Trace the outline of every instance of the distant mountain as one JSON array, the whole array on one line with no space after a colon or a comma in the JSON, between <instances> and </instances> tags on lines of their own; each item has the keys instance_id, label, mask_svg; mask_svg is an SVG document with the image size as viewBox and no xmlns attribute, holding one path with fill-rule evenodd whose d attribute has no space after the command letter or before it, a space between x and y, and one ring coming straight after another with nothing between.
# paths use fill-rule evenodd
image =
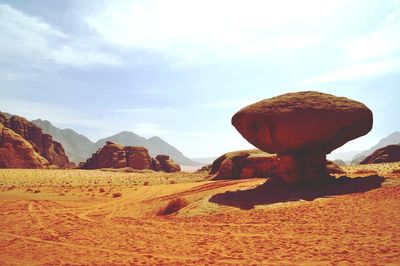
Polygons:
<instances>
[{"instance_id":1,"label":"distant mountain","mask_svg":"<svg viewBox=\"0 0 400 266\"><path fill-rule=\"evenodd\" d=\"M332 153L327 155L327 157L328 159L333 161L334 160L342 160L346 162L351 162L355 155L359 154L362 151L353 151L341 152L337 152L333 151Z\"/></svg>"},{"instance_id":2,"label":"distant mountain","mask_svg":"<svg viewBox=\"0 0 400 266\"><path fill-rule=\"evenodd\" d=\"M86 161L87 158L91 157L92 153L95 152L96 148L93 142L83 135L77 133L71 129L60 129L52 125L49 121L45 120L38 119L31 122L39 127L46 133L54 137L53 139L61 143L65 150L70 160L78 164L79 162Z\"/></svg>"},{"instance_id":3,"label":"distant mountain","mask_svg":"<svg viewBox=\"0 0 400 266\"><path fill-rule=\"evenodd\" d=\"M88 158L99 148L103 147L107 141L112 141L125 146L142 146L147 148L152 157L161 154L169 155L174 161L182 165L196 166L201 164L186 157L177 149L160 138L158 137L152 137L148 139L128 131L123 131L115 135L99 140L95 143L94 143L86 137L77 133L71 129L60 129L52 125L49 121L38 119L31 122L40 127L46 133L52 135L54 139L62 144L70 160L76 163L83 162Z\"/></svg>"},{"instance_id":4,"label":"distant mountain","mask_svg":"<svg viewBox=\"0 0 400 266\"><path fill-rule=\"evenodd\" d=\"M154 157L160 154L164 154L168 155L175 161L181 165L196 166L201 164L194 161L184 156L180 151L157 136L147 139L137 135L132 132L127 131L123 131L115 135L100 140L95 143L96 148L102 147L108 141L113 141L125 146L142 146L147 148L151 156Z\"/></svg>"},{"instance_id":5,"label":"distant mountain","mask_svg":"<svg viewBox=\"0 0 400 266\"><path fill-rule=\"evenodd\" d=\"M395 132L380 140L377 144L373 146L368 150L366 150L354 156L353 159L356 159L362 156L366 157L370 155L374 152L379 149L387 146L393 144L400 144L400 132L398 131Z\"/></svg>"},{"instance_id":6,"label":"distant mountain","mask_svg":"<svg viewBox=\"0 0 400 266\"><path fill-rule=\"evenodd\" d=\"M147 142L146 138L140 136L132 132L127 131L123 131L119 133L109 137L98 140L94 145L95 145L96 149L99 148L103 147L106 143L107 141L111 141L115 142L124 146L144 146L148 143Z\"/></svg>"},{"instance_id":7,"label":"distant mountain","mask_svg":"<svg viewBox=\"0 0 400 266\"><path fill-rule=\"evenodd\" d=\"M396 145L389 145L385 147L379 149L375 151L370 155L363 160L360 164L382 163L395 162L399 162L400 160L400 145L398 144Z\"/></svg>"},{"instance_id":8,"label":"distant mountain","mask_svg":"<svg viewBox=\"0 0 400 266\"><path fill-rule=\"evenodd\" d=\"M202 165L211 164L218 158L216 155L215 157L211 157L195 158L190 158L194 161L201 163Z\"/></svg>"}]
</instances>

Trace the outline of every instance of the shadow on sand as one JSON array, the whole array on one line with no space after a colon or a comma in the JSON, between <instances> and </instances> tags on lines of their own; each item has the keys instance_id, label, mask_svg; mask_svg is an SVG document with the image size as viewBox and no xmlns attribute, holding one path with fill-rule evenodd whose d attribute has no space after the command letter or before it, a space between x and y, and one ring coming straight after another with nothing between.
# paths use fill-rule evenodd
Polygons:
<instances>
[{"instance_id":1,"label":"shadow on sand","mask_svg":"<svg viewBox=\"0 0 400 266\"><path fill-rule=\"evenodd\" d=\"M293 185L291 186L272 179L267 180L265 183L252 189L247 190L229 191L212 196L209 201L213 203L235 207L245 210L249 210L253 208L257 205L264 205L282 202L302 200L310 201L317 198L363 192L380 187L384 179L383 177L376 175L370 175L372 176L351 178L343 176L337 179L333 177L317 184L307 184Z\"/></svg>"}]
</instances>

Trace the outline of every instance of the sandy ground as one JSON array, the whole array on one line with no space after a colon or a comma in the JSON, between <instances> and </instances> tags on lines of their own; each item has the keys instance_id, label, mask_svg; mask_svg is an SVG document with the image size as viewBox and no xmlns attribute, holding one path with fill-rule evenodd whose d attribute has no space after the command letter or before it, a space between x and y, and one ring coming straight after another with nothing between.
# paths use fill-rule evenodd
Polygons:
<instances>
[{"instance_id":1,"label":"sandy ground","mask_svg":"<svg viewBox=\"0 0 400 266\"><path fill-rule=\"evenodd\" d=\"M209 181L204 178L205 174L118 173L99 171L67 170L0 170L0 265L349 265L400 265L400 163L365 166L345 167L352 178L333 187L313 187L290 189L275 187L263 179L224 181ZM175 198L182 198L189 203L177 212L166 216L157 215L158 211Z\"/></svg>"}]
</instances>

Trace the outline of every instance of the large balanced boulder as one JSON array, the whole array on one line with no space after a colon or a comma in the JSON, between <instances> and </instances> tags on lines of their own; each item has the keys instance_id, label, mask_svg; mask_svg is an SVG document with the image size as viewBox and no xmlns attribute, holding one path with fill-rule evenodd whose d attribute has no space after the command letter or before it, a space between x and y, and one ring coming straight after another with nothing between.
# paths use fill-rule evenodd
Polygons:
<instances>
[{"instance_id":1,"label":"large balanced boulder","mask_svg":"<svg viewBox=\"0 0 400 266\"><path fill-rule=\"evenodd\" d=\"M241 133L243 137L256 147L269 153L276 153L281 162L279 166L284 168L280 177L284 182L295 183L300 181L320 179L327 176L326 167L326 154L341 146L351 140L366 134L371 130L373 121L372 112L362 103L342 97L335 96L318 92L308 91L304 92L290 93L260 101L243 108L232 117L232 125Z\"/></svg>"},{"instance_id":2,"label":"large balanced boulder","mask_svg":"<svg viewBox=\"0 0 400 266\"><path fill-rule=\"evenodd\" d=\"M37 154L45 159L45 161L41 160L37 160L33 164L30 159L24 163L20 160L18 160L19 164L15 163L2 167L23 168L44 168L50 165L62 168L69 168L74 166L69 160L61 144L53 140L52 136L43 133L41 129L23 117L17 116L10 116L0 112L0 124L2 125L3 131L8 128L6 136L10 138L3 139L2 146L7 146L7 152L2 153L2 158L8 161L13 159L17 151L11 151L10 147L16 147L14 142L8 146L5 141L12 141L17 134L19 140L24 138L25 142L24 147L30 146ZM22 158L31 158L31 153L26 149L18 149L19 157ZM12 134L13 138L12 139L9 130L16 134ZM29 155L21 154L27 151ZM9 157L8 160L4 158Z\"/></svg>"},{"instance_id":3,"label":"large balanced boulder","mask_svg":"<svg viewBox=\"0 0 400 266\"><path fill-rule=\"evenodd\" d=\"M82 163L78 166L83 169L117 168L129 168L141 170L149 170L171 172L175 172L180 171L180 166L170 159L169 156L160 155L153 159L146 148L138 146L126 146L124 147L111 141L107 141L106 145L96 151L85 163Z\"/></svg>"},{"instance_id":4,"label":"large balanced boulder","mask_svg":"<svg viewBox=\"0 0 400 266\"><path fill-rule=\"evenodd\" d=\"M379 149L375 151L370 155L365 158L360 164L368 164L381 163L396 162L400 162L400 144L396 145L389 145L385 147Z\"/></svg>"}]
</instances>

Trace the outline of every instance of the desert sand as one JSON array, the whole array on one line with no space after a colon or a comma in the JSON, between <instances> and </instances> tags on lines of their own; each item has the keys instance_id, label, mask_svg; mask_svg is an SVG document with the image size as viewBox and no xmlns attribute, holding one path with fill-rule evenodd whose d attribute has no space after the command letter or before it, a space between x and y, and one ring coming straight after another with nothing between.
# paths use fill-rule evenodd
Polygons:
<instances>
[{"instance_id":1,"label":"desert sand","mask_svg":"<svg viewBox=\"0 0 400 266\"><path fill-rule=\"evenodd\" d=\"M130 173L93 170L22 170L0 169L0 265L349 265L400 265L400 163L370 165L345 166L351 181L332 189L303 188L300 192L270 187L265 179L224 180L214 181L208 180L205 173ZM184 202L180 210L169 215L159 215L159 211L177 197Z\"/></svg>"}]
</instances>

